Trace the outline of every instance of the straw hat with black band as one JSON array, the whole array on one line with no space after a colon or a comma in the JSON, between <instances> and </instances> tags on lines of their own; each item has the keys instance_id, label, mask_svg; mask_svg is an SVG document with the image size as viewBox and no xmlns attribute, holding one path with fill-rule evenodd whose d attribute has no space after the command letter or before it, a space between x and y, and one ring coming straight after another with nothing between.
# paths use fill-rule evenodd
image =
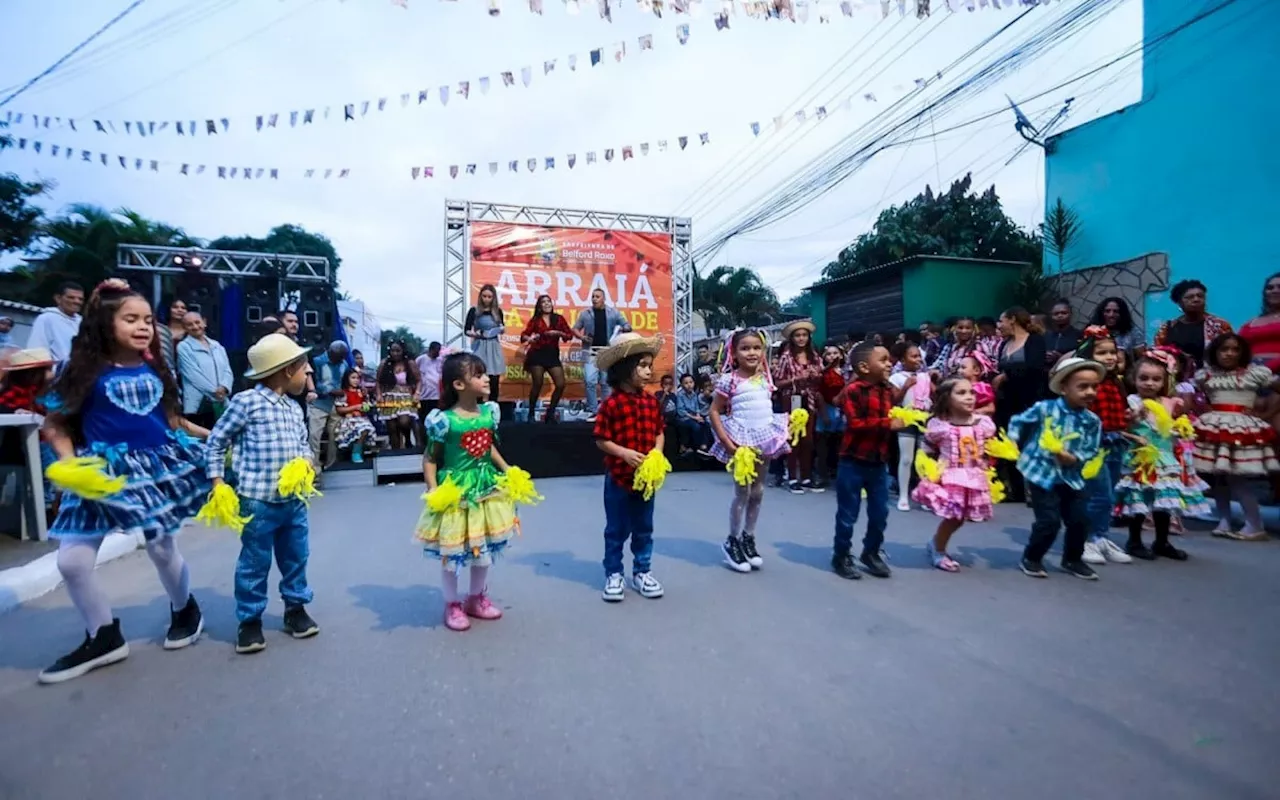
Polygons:
<instances>
[{"instance_id":1,"label":"straw hat with black band","mask_svg":"<svg viewBox=\"0 0 1280 800\"><path fill-rule=\"evenodd\" d=\"M596 367L602 371L606 371L616 363L636 354L643 354L656 355L662 347L663 337L659 335L652 337L644 337L632 332L623 332L614 336L608 347L599 352L595 359Z\"/></svg>"},{"instance_id":2,"label":"straw hat with black band","mask_svg":"<svg viewBox=\"0 0 1280 800\"><path fill-rule=\"evenodd\" d=\"M250 367L243 377L252 381L261 380L279 371L300 358L308 355L309 351L299 345L287 336L282 334L268 334L249 349L247 355Z\"/></svg>"},{"instance_id":3,"label":"straw hat with black band","mask_svg":"<svg viewBox=\"0 0 1280 800\"><path fill-rule=\"evenodd\" d=\"M1049 378L1049 387L1054 394L1062 395L1065 382L1075 373L1084 370L1090 370L1096 372L1100 379L1106 375L1106 368L1097 362L1077 357L1070 357L1061 360L1055 367Z\"/></svg>"},{"instance_id":4,"label":"straw hat with black band","mask_svg":"<svg viewBox=\"0 0 1280 800\"><path fill-rule=\"evenodd\" d=\"M4 371L13 371L42 368L47 368L53 365L54 361L49 350L45 348L32 348L14 351L6 356L2 367Z\"/></svg>"},{"instance_id":5,"label":"straw hat with black band","mask_svg":"<svg viewBox=\"0 0 1280 800\"><path fill-rule=\"evenodd\" d=\"M811 336L816 332L816 326L811 320L797 320L789 323L782 328L780 336L781 340L785 341L789 340L793 332L800 329L807 330Z\"/></svg>"}]
</instances>

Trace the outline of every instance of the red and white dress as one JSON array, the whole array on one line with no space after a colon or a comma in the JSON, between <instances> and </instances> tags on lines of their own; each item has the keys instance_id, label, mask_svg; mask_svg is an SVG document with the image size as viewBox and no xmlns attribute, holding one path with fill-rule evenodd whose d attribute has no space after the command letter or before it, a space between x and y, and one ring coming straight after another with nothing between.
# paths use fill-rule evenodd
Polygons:
<instances>
[{"instance_id":1,"label":"red and white dress","mask_svg":"<svg viewBox=\"0 0 1280 800\"><path fill-rule=\"evenodd\" d=\"M1246 368L1226 372L1215 369L1202 369L1196 373L1195 381L1203 390L1208 400L1208 408L1195 423L1196 438L1194 453L1195 470L1202 474L1258 477L1280 470L1275 448L1276 433L1272 426L1255 414L1254 409L1260 391L1270 385L1275 376L1264 366L1254 365Z\"/></svg>"},{"instance_id":2,"label":"red and white dress","mask_svg":"<svg viewBox=\"0 0 1280 800\"><path fill-rule=\"evenodd\" d=\"M936 417L929 420L924 437L929 448L936 453L942 472L938 483L922 479L912 494L912 499L942 518L975 522L987 521L993 517L994 513L988 476L989 461L985 453L985 444L997 434L994 422L986 416L975 415L969 425L958 425Z\"/></svg>"}]
</instances>

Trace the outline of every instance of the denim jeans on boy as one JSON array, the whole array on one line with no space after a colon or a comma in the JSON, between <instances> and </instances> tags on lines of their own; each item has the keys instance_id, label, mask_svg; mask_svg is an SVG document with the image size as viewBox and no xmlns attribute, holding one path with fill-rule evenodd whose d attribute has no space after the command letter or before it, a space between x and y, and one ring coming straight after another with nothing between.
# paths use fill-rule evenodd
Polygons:
<instances>
[{"instance_id":1,"label":"denim jeans on boy","mask_svg":"<svg viewBox=\"0 0 1280 800\"><path fill-rule=\"evenodd\" d=\"M883 544L889 509L888 486L888 471L885 464L862 461L849 458L841 458L837 470L837 508L835 522L834 553L842 555L850 553L852 546L853 528L857 521L862 503L862 493L865 488L867 496L867 527L863 542L863 552L877 553Z\"/></svg>"},{"instance_id":2,"label":"denim jeans on boy","mask_svg":"<svg viewBox=\"0 0 1280 800\"><path fill-rule=\"evenodd\" d=\"M242 622L260 618L268 605L267 585L273 553L281 576L279 589L286 606L301 605L311 602L313 595L306 578L306 569L309 553L309 530L307 506L300 499L272 503L241 497L240 512L244 516L252 515L241 536L241 550L235 572L236 617Z\"/></svg>"},{"instance_id":3,"label":"denim jeans on boy","mask_svg":"<svg viewBox=\"0 0 1280 800\"><path fill-rule=\"evenodd\" d=\"M603 564L606 576L624 572L623 553L625 543L630 537L633 559L633 575L650 571L653 543L654 499L644 500L641 494L618 485L609 474L604 477L603 499L606 521L604 533L605 549Z\"/></svg>"},{"instance_id":4,"label":"denim jeans on boy","mask_svg":"<svg viewBox=\"0 0 1280 800\"><path fill-rule=\"evenodd\" d=\"M1089 518L1089 539L1108 537L1115 506L1115 486L1120 480L1125 454L1123 448L1108 449L1103 467L1095 477L1086 482L1087 506Z\"/></svg>"},{"instance_id":5,"label":"denim jeans on boy","mask_svg":"<svg viewBox=\"0 0 1280 800\"><path fill-rule=\"evenodd\" d=\"M710 446L712 439L712 432L708 422L700 422L686 418L678 420L678 428L681 443L685 446L695 449L702 449Z\"/></svg>"},{"instance_id":6,"label":"denim jeans on boy","mask_svg":"<svg viewBox=\"0 0 1280 800\"><path fill-rule=\"evenodd\" d=\"M1032 526L1030 539L1024 553L1024 558L1038 562L1046 555L1064 524L1066 530L1063 546L1063 562L1077 562L1081 560L1086 539L1090 529L1088 510L1088 495L1086 490L1075 490L1064 484L1059 484L1050 489L1044 489L1027 481L1028 496L1035 518Z\"/></svg>"}]
</instances>

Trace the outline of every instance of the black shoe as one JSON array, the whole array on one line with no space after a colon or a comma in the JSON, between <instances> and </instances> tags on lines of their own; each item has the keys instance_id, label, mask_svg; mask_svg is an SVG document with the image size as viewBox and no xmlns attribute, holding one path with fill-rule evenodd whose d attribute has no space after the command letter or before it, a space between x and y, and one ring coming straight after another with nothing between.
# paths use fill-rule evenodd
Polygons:
<instances>
[{"instance_id":1,"label":"black shoe","mask_svg":"<svg viewBox=\"0 0 1280 800\"><path fill-rule=\"evenodd\" d=\"M1075 561L1063 561L1060 566L1064 571L1073 576L1085 580L1098 580L1098 575L1089 565L1080 560Z\"/></svg>"},{"instance_id":2,"label":"black shoe","mask_svg":"<svg viewBox=\"0 0 1280 800\"><path fill-rule=\"evenodd\" d=\"M189 595L187 602L181 610L171 610L171 622L162 647L167 650L174 650L184 648L198 640L203 630L203 618L202 613L193 595Z\"/></svg>"},{"instance_id":3,"label":"black shoe","mask_svg":"<svg viewBox=\"0 0 1280 800\"><path fill-rule=\"evenodd\" d=\"M1035 578L1047 578L1048 574L1041 561L1023 557L1020 562L1021 571L1027 576Z\"/></svg>"},{"instance_id":4,"label":"black shoe","mask_svg":"<svg viewBox=\"0 0 1280 800\"><path fill-rule=\"evenodd\" d=\"M743 554L752 568L757 569L761 568L763 564L763 559L757 551L755 539L753 535L744 532L741 537L741 544Z\"/></svg>"},{"instance_id":5,"label":"black shoe","mask_svg":"<svg viewBox=\"0 0 1280 800\"><path fill-rule=\"evenodd\" d=\"M747 556L744 551L741 539L729 536L722 545L725 565L732 570L742 573L750 573L752 568Z\"/></svg>"},{"instance_id":6,"label":"black shoe","mask_svg":"<svg viewBox=\"0 0 1280 800\"><path fill-rule=\"evenodd\" d=\"M60 658L50 667L39 674L38 681L43 684L52 684L68 681L81 676L92 670L122 661L129 655L128 644L122 636L119 619L113 619L111 625L102 627L91 637L87 632L83 643L75 650Z\"/></svg>"},{"instance_id":7,"label":"black shoe","mask_svg":"<svg viewBox=\"0 0 1280 800\"><path fill-rule=\"evenodd\" d=\"M791 493L801 495L805 494L805 490L801 484L801 482L797 480L793 480L788 483L788 488Z\"/></svg>"},{"instance_id":8,"label":"black shoe","mask_svg":"<svg viewBox=\"0 0 1280 800\"><path fill-rule=\"evenodd\" d=\"M860 558L861 562L869 574L878 578L889 578L891 575L891 570L884 561L879 552L864 552Z\"/></svg>"},{"instance_id":9,"label":"black shoe","mask_svg":"<svg viewBox=\"0 0 1280 800\"><path fill-rule=\"evenodd\" d=\"M1155 556L1152 551L1140 542L1131 542L1126 545L1125 552L1133 558L1149 561L1154 560Z\"/></svg>"},{"instance_id":10,"label":"black shoe","mask_svg":"<svg viewBox=\"0 0 1280 800\"><path fill-rule=\"evenodd\" d=\"M235 649L238 654L248 654L258 652L266 648L266 644L263 632L261 618L243 621L239 624Z\"/></svg>"},{"instance_id":11,"label":"black shoe","mask_svg":"<svg viewBox=\"0 0 1280 800\"><path fill-rule=\"evenodd\" d=\"M1167 541L1157 541L1151 549L1152 557L1170 558L1171 560L1184 561L1188 560L1188 554L1184 551L1174 546Z\"/></svg>"},{"instance_id":12,"label":"black shoe","mask_svg":"<svg viewBox=\"0 0 1280 800\"><path fill-rule=\"evenodd\" d=\"M317 624L307 613L303 605L287 606L284 616L284 628L295 639L309 638L318 634L320 629Z\"/></svg>"},{"instance_id":13,"label":"black shoe","mask_svg":"<svg viewBox=\"0 0 1280 800\"><path fill-rule=\"evenodd\" d=\"M857 567L855 560L850 553L837 553L832 556L831 565L836 574L844 578L852 580L857 580L862 577L861 572Z\"/></svg>"}]
</instances>

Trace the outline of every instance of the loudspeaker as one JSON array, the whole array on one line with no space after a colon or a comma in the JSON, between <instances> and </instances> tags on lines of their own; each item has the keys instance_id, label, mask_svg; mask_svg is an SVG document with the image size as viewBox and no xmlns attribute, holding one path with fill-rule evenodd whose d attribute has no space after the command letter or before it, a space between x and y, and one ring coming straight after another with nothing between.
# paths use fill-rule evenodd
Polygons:
<instances>
[{"instance_id":1,"label":"loudspeaker","mask_svg":"<svg viewBox=\"0 0 1280 800\"><path fill-rule=\"evenodd\" d=\"M298 342L305 345L326 347L336 336L334 296L332 287L320 284L312 284L290 285L286 284L286 293L297 292L298 302L295 310L299 319Z\"/></svg>"},{"instance_id":2,"label":"loudspeaker","mask_svg":"<svg viewBox=\"0 0 1280 800\"><path fill-rule=\"evenodd\" d=\"M274 278L268 279L258 278L244 281L244 298L243 302L244 312L244 321L251 326L255 326L265 318L278 315L280 303L278 282Z\"/></svg>"},{"instance_id":3,"label":"loudspeaker","mask_svg":"<svg viewBox=\"0 0 1280 800\"><path fill-rule=\"evenodd\" d=\"M175 296L184 302L188 310L197 312L205 319L207 329L214 336L220 329L220 317L221 295L217 277L196 272L190 272L177 278L176 283Z\"/></svg>"}]
</instances>

